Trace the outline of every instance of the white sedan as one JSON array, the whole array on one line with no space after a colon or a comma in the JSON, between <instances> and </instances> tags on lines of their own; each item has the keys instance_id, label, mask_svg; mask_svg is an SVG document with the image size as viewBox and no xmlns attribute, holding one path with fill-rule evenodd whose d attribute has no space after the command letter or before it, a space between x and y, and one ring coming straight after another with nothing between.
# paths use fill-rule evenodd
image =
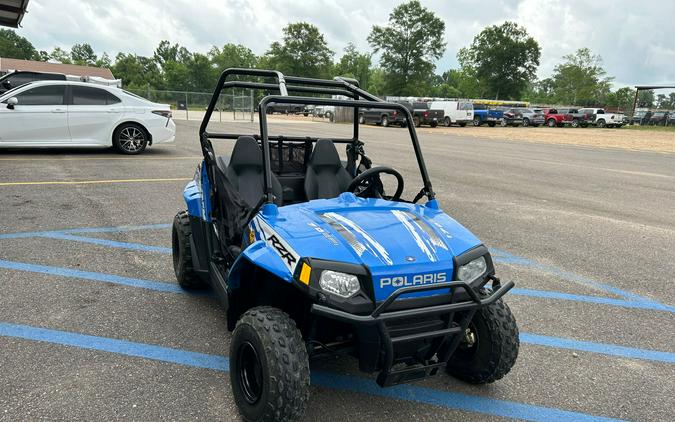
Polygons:
<instances>
[{"instance_id":1,"label":"white sedan","mask_svg":"<svg viewBox=\"0 0 675 422\"><path fill-rule=\"evenodd\" d=\"M60 147L75 146L82 147L101 146L114 147L123 154L139 154L149 145L174 141L176 129L169 106L165 104L157 104L118 88L95 85L90 83L62 81L40 81L26 84L8 91L0 97L0 147Z\"/></svg>"}]
</instances>

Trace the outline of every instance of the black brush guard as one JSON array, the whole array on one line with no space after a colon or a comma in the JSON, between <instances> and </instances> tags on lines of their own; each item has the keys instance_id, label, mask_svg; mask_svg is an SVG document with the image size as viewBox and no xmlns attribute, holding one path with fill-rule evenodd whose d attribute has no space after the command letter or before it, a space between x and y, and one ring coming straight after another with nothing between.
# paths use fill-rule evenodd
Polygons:
<instances>
[{"instance_id":1,"label":"black brush guard","mask_svg":"<svg viewBox=\"0 0 675 422\"><path fill-rule=\"evenodd\" d=\"M445 367L448 360L459 344L468 326L476 311L495 302L507 293L515 284L511 281L501 284L498 279L493 278L492 293L481 298L468 283L459 281L400 288L384 301L369 315L356 315L319 304L313 304L311 310L314 314L351 324L356 327L361 342L363 338L379 339L377 348L369 348L377 354L373 359L378 360L382 355L380 372L377 377L377 382L380 386L385 387L417 380L436 375L440 369ZM435 360L428 359L402 369L393 369L395 357L395 348L403 343L436 338L442 338ZM401 310L387 311L401 295L412 293L448 289L452 292L449 303ZM438 315L448 315L446 327L440 329L397 336L392 336L390 327L385 323L407 319ZM457 312L464 312L458 323L453 317ZM454 301L457 296L468 297L468 300ZM369 349L359 347L360 361L362 358L361 353ZM457 291L464 291L467 295L457 295Z\"/></svg>"}]
</instances>

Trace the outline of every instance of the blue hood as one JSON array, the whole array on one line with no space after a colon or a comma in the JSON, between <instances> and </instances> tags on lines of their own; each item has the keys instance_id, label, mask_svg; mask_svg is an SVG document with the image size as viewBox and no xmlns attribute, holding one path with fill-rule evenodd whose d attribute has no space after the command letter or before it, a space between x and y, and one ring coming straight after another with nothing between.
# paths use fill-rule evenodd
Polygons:
<instances>
[{"instance_id":1,"label":"blue hood","mask_svg":"<svg viewBox=\"0 0 675 422\"><path fill-rule=\"evenodd\" d=\"M376 300L384 300L395 290L403 285L424 284L435 282L450 281L453 273L453 257L480 244L479 240L465 228L441 211L424 206L376 199L363 199L347 193L332 199L310 201L305 203L281 207L276 217L258 217L252 222L255 232L267 227L277 233L286 248L297 256L362 265L368 267L372 275ZM294 268L288 265L288 270L292 273Z\"/></svg>"}]
</instances>

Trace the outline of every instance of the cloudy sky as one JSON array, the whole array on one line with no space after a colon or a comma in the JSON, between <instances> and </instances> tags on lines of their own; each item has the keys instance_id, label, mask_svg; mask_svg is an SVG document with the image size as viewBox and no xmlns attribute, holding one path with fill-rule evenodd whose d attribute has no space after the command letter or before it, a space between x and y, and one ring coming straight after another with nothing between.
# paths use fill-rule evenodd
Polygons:
<instances>
[{"instance_id":1,"label":"cloudy sky","mask_svg":"<svg viewBox=\"0 0 675 422\"><path fill-rule=\"evenodd\" d=\"M282 27L289 22L306 21L315 24L322 30L330 47L339 55L346 44L353 41L363 51L370 49L366 40L372 26L386 24L390 10L402 1L365 0L164 0L31 0L20 33L25 36L40 50L51 50L55 45L67 49L75 43L88 41L99 54L105 51L113 57L119 51L150 55L161 39L167 39L185 46L192 51L206 52L211 46L232 43L245 44L257 54L263 54L271 42L280 39ZM602 56L606 70L615 78L615 86L675 82L675 1L656 1L614 0L608 1L564 0L421 0L424 5L435 12L445 21L447 50L437 65L438 73L457 66L456 55L459 48L467 45L484 26L511 20L523 25L542 47L542 59L539 77L547 77L561 57L581 47L588 47Z\"/></svg>"}]
</instances>

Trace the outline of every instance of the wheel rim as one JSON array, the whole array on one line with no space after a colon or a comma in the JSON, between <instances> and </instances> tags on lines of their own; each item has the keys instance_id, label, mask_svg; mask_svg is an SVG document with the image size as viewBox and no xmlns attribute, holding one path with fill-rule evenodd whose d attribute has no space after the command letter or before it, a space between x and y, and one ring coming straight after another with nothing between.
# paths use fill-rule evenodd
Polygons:
<instances>
[{"instance_id":1,"label":"wheel rim","mask_svg":"<svg viewBox=\"0 0 675 422\"><path fill-rule=\"evenodd\" d=\"M126 127L120 132L119 139L119 144L122 149L128 152L136 152L140 150L143 146L145 141L145 136L141 130L135 127Z\"/></svg>"},{"instance_id":2,"label":"wheel rim","mask_svg":"<svg viewBox=\"0 0 675 422\"><path fill-rule=\"evenodd\" d=\"M388 119L385 115L382 119L382 125L384 126L388 126Z\"/></svg>"},{"instance_id":3,"label":"wheel rim","mask_svg":"<svg viewBox=\"0 0 675 422\"><path fill-rule=\"evenodd\" d=\"M479 126L480 124L480 120L478 119L474 119L473 121L473 125L475 126Z\"/></svg>"},{"instance_id":4,"label":"wheel rim","mask_svg":"<svg viewBox=\"0 0 675 422\"><path fill-rule=\"evenodd\" d=\"M556 124L555 120L549 120L549 127L554 127Z\"/></svg>"},{"instance_id":5,"label":"wheel rim","mask_svg":"<svg viewBox=\"0 0 675 422\"><path fill-rule=\"evenodd\" d=\"M528 125L529 127L529 121L528 119L524 119L523 122L523 126L527 127Z\"/></svg>"},{"instance_id":6,"label":"wheel rim","mask_svg":"<svg viewBox=\"0 0 675 422\"><path fill-rule=\"evenodd\" d=\"M238 380L247 403L252 405L258 402L262 394L263 386L262 365L254 346L249 342L245 342L240 346L238 356Z\"/></svg>"},{"instance_id":7,"label":"wheel rim","mask_svg":"<svg viewBox=\"0 0 675 422\"><path fill-rule=\"evenodd\" d=\"M445 126L448 127L451 125L451 121L450 118L446 117L444 123Z\"/></svg>"}]
</instances>

